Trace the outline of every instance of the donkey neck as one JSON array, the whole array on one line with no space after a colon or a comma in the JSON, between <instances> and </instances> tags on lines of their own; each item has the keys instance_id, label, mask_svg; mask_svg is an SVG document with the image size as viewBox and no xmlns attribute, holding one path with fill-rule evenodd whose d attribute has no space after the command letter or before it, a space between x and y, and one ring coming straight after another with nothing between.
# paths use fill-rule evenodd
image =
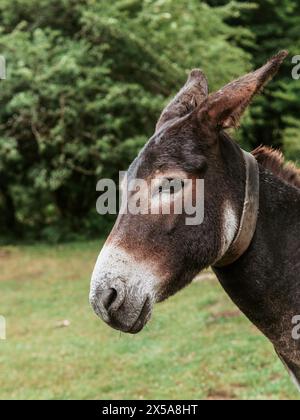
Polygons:
<instances>
[{"instance_id":1,"label":"donkey neck","mask_svg":"<svg viewBox=\"0 0 300 420\"><path fill-rule=\"evenodd\" d=\"M250 246L246 252L235 262L228 266L220 268L213 268L222 285L231 298L250 320L273 341L277 348L285 330L290 335L291 316L299 313L299 302L295 297L299 296L300 282L300 190L288 184L275 176L260 165L260 188L259 211L256 230Z\"/></svg>"},{"instance_id":2,"label":"donkey neck","mask_svg":"<svg viewBox=\"0 0 300 420\"><path fill-rule=\"evenodd\" d=\"M252 241L256 228L259 206L259 166L254 156L247 152L242 151L245 174L245 185L243 194L244 198L243 209L236 235L225 253L214 265L214 267L222 267L230 265L240 258L246 251Z\"/></svg>"}]
</instances>

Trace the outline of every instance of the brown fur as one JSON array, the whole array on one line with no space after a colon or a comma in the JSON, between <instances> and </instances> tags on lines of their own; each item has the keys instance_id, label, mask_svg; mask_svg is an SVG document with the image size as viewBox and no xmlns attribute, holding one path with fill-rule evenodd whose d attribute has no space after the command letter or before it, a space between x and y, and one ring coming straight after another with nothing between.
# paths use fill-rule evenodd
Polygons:
<instances>
[{"instance_id":1,"label":"brown fur","mask_svg":"<svg viewBox=\"0 0 300 420\"><path fill-rule=\"evenodd\" d=\"M278 150L273 149L269 147L264 146L260 146L252 152L258 162L264 167L275 175L292 185L300 189L300 170L294 164L285 162L283 154Z\"/></svg>"}]
</instances>

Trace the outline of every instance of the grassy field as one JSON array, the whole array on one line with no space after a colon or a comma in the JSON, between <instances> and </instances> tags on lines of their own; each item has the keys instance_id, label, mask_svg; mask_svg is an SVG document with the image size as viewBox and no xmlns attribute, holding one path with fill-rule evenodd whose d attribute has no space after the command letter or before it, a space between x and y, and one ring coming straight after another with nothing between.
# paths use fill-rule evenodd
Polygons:
<instances>
[{"instance_id":1,"label":"grassy field","mask_svg":"<svg viewBox=\"0 0 300 420\"><path fill-rule=\"evenodd\" d=\"M298 395L269 343L240 313L229 300L213 276L208 272L183 291L164 303L157 305L153 319L142 333L135 336L122 334L109 328L94 316L88 302L88 296L90 275L101 244L91 242L52 247L48 246L33 246L0 248L0 314L7 318L7 340L0 342L0 399L177 399L296 399ZM64 319L69 321L69 326L62 327Z\"/></svg>"}]
</instances>

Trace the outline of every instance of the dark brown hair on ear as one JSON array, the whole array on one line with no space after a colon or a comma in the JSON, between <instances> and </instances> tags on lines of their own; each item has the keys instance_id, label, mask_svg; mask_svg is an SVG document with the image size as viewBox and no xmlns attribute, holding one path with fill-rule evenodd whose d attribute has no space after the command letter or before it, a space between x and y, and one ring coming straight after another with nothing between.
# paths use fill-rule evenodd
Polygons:
<instances>
[{"instance_id":1,"label":"dark brown hair on ear","mask_svg":"<svg viewBox=\"0 0 300 420\"><path fill-rule=\"evenodd\" d=\"M254 96L260 92L267 83L277 72L280 66L289 53L286 51L281 51L267 62L263 67L240 78L228 84L217 92L211 94L199 108L199 116L201 119L210 121L215 125L222 129L230 128L238 126L242 115Z\"/></svg>"},{"instance_id":2,"label":"dark brown hair on ear","mask_svg":"<svg viewBox=\"0 0 300 420\"><path fill-rule=\"evenodd\" d=\"M191 111L195 109L207 98L208 94L208 85L207 80L203 72L198 69L193 69L190 73L187 81L181 90L177 94L174 98L166 107L163 111L156 125L156 132L166 123L173 120L178 119L186 115Z\"/></svg>"}]
</instances>

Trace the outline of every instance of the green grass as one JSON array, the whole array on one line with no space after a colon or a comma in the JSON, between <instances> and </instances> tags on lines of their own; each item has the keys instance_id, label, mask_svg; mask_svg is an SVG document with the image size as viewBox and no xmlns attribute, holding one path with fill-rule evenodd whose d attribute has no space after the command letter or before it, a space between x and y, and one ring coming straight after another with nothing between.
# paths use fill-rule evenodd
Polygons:
<instances>
[{"instance_id":1,"label":"green grass","mask_svg":"<svg viewBox=\"0 0 300 420\"><path fill-rule=\"evenodd\" d=\"M100 242L57 246L33 246L0 248L0 314L7 318L7 341L0 341L0 399L7 399L179 399L248 399L298 399L298 394L268 341L251 325L229 300L215 279L209 273L166 302L156 306L153 319L140 334L134 336L122 334L109 328L94 315L88 303L89 279L95 260L100 248ZM57 327L62 320L70 320L70 326L61 328Z\"/></svg>"}]
</instances>

